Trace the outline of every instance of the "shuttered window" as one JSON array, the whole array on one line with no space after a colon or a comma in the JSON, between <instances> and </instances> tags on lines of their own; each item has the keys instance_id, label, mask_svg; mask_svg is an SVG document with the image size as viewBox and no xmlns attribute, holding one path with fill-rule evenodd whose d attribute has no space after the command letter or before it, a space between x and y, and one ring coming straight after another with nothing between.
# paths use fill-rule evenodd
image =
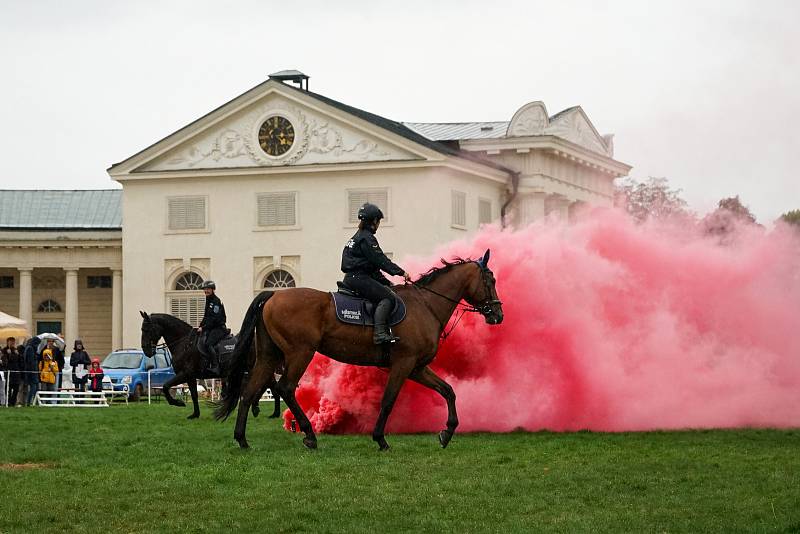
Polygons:
<instances>
[{"instance_id":1,"label":"shuttered window","mask_svg":"<svg viewBox=\"0 0 800 534\"><path fill-rule=\"evenodd\" d=\"M451 224L455 226L459 226L463 227L466 226L466 194L458 191L451 191Z\"/></svg>"},{"instance_id":2,"label":"shuttered window","mask_svg":"<svg viewBox=\"0 0 800 534\"><path fill-rule=\"evenodd\" d=\"M170 314L188 323L194 327L199 326L203 316L205 301L205 295L175 296L170 297Z\"/></svg>"},{"instance_id":3,"label":"shuttered window","mask_svg":"<svg viewBox=\"0 0 800 534\"><path fill-rule=\"evenodd\" d=\"M378 206L384 214L385 223L391 218L388 209L388 189L361 189L357 190L348 190L348 202L349 222L356 224L359 222L358 217L358 209L365 203L370 203Z\"/></svg>"},{"instance_id":4,"label":"shuttered window","mask_svg":"<svg viewBox=\"0 0 800 534\"><path fill-rule=\"evenodd\" d=\"M491 201L484 199L479 199L479 225L492 223L492 206Z\"/></svg>"},{"instance_id":5,"label":"shuttered window","mask_svg":"<svg viewBox=\"0 0 800 534\"><path fill-rule=\"evenodd\" d=\"M199 196L197 197L176 197L168 199L168 224L169 230L181 230L202 229L206 229L206 198Z\"/></svg>"},{"instance_id":6,"label":"shuttered window","mask_svg":"<svg viewBox=\"0 0 800 534\"><path fill-rule=\"evenodd\" d=\"M294 226L297 224L296 213L296 192L283 192L281 193L267 193L259 194L257 198L258 222L258 226Z\"/></svg>"}]
</instances>

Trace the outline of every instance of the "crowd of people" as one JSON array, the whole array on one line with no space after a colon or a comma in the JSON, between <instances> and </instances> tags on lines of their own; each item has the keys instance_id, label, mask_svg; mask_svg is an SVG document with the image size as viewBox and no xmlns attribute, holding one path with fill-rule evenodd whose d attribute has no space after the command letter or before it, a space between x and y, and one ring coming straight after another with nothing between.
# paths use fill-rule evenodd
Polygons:
<instances>
[{"instance_id":1,"label":"crowd of people","mask_svg":"<svg viewBox=\"0 0 800 534\"><path fill-rule=\"evenodd\" d=\"M0 406L32 406L38 391L57 391L62 389L62 376L65 365L64 352L59 348L54 339L47 339L43 342L39 337L34 336L18 347L15 337L7 337L6 344L0 351ZM99 359L91 359L80 339L76 339L70 359L71 377L74 390L82 392L89 388L89 391L102 392L104 375Z\"/></svg>"}]
</instances>

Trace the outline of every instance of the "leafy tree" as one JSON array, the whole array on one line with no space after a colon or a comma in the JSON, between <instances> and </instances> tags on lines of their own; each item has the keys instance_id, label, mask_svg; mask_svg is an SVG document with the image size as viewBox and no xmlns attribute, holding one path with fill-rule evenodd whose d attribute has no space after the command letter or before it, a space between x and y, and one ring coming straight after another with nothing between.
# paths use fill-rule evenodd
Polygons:
<instances>
[{"instance_id":1,"label":"leafy tree","mask_svg":"<svg viewBox=\"0 0 800 534\"><path fill-rule=\"evenodd\" d=\"M670 189L667 179L662 177L649 177L645 182L639 182L632 178L628 178L616 187L615 196L615 205L623 209L636 221L640 223L650 218L658 219L676 216L690 218L695 216L689 211L687 202L680 197L681 189Z\"/></svg>"},{"instance_id":2,"label":"leafy tree","mask_svg":"<svg viewBox=\"0 0 800 534\"><path fill-rule=\"evenodd\" d=\"M756 224L756 218L750 211L741 201L738 196L725 198L719 201L717 209L705 217L702 222L704 232L709 235L713 235L724 237L733 232L737 226L742 224L749 225Z\"/></svg>"},{"instance_id":3,"label":"leafy tree","mask_svg":"<svg viewBox=\"0 0 800 534\"><path fill-rule=\"evenodd\" d=\"M800 209L795 209L797 210L792 210L785 213L781 215L780 220L784 222L794 226L800 229Z\"/></svg>"}]
</instances>

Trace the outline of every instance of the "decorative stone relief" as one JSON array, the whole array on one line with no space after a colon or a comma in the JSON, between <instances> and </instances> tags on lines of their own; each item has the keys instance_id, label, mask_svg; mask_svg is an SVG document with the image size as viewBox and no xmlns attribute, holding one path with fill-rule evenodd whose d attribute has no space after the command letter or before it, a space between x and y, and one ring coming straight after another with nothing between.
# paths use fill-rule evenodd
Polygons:
<instances>
[{"instance_id":1,"label":"decorative stone relief","mask_svg":"<svg viewBox=\"0 0 800 534\"><path fill-rule=\"evenodd\" d=\"M32 287L38 289L61 289L65 288L65 278L55 276L46 275L42 276L32 276Z\"/></svg>"},{"instance_id":2,"label":"decorative stone relief","mask_svg":"<svg viewBox=\"0 0 800 534\"><path fill-rule=\"evenodd\" d=\"M294 274L299 274L300 270L300 256L296 255L291 256L281 256L281 265L289 268Z\"/></svg>"},{"instance_id":3,"label":"decorative stone relief","mask_svg":"<svg viewBox=\"0 0 800 534\"><path fill-rule=\"evenodd\" d=\"M204 279L210 277L210 258L180 258L176 259L164 259L164 279L165 287L169 290L173 290L172 283L178 275L187 271L194 271L201 275Z\"/></svg>"},{"instance_id":4,"label":"decorative stone relief","mask_svg":"<svg viewBox=\"0 0 800 534\"><path fill-rule=\"evenodd\" d=\"M509 125L506 135L510 137L517 136L525 136L542 135L549 123L547 112L543 103L537 101L525 105L516 112Z\"/></svg>"},{"instance_id":5,"label":"decorative stone relief","mask_svg":"<svg viewBox=\"0 0 800 534\"><path fill-rule=\"evenodd\" d=\"M596 152L606 155L608 155L607 147L601 142L580 110L576 109L559 118L545 129L544 133L557 136Z\"/></svg>"},{"instance_id":6,"label":"decorative stone relief","mask_svg":"<svg viewBox=\"0 0 800 534\"><path fill-rule=\"evenodd\" d=\"M332 153L335 157L340 157L344 154L351 154L360 159L367 159L373 156L390 156L389 152L381 149L376 142L363 139L358 141L349 148L345 147L343 142L342 133L336 128L330 125L327 120L318 124L317 120L311 120L309 139L309 151L312 152L322 154Z\"/></svg>"},{"instance_id":7,"label":"decorative stone relief","mask_svg":"<svg viewBox=\"0 0 800 534\"><path fill-rule=\"evenodd\" d=\"M260 283L266 269L273 266L273 256L265 256L261 257L253 257L253 286L254 290L259 291L262 289Z\"/></svg>"},{"instance_id":8,"label":"decorative stone relief","mask_svg":"<svg viewBox=\"0 0 800 534\"><path fill-rule=\"evenodd\" d=\"M219 162L222 160L234 160L242 156L247 156L248 152L246 148L244 139L240 133L232 129L224 129L213 141L210 147L205 150L196 144L166 161L168 165L184 165L190 168L194 167L209 159L215 162Z\"/></svg>"}]
</instances>

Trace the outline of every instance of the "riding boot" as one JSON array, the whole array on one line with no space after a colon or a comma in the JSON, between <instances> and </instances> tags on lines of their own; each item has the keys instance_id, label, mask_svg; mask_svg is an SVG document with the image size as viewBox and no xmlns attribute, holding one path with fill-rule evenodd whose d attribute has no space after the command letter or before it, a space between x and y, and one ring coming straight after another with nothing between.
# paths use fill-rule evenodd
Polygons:
<instances>
[{"instance_id":1,"label":"riding boot","mask_svg":"<svg viewBox=\"0 0 800 534\"><path fill-rule=\"evenodd\" d=\"M382 299L375 308L374 315L374 331L373 340L374 344L379 345L386 343L394 343L400 339L393 335L388 325L388 318L394 305L390 299Z\"/></svg>"},{"instance_id":2,"label":"riding boot","mask_svg":"<svg viewBox=\"0 0 800 534\"><path fill-rule=\"evenodd\" d=\"M209 355L206 367L209 372L215 375L219 376L220 374L219 355L217 351L217 347L208 345L207 348Z\"/></svg>"}]
</instances>

